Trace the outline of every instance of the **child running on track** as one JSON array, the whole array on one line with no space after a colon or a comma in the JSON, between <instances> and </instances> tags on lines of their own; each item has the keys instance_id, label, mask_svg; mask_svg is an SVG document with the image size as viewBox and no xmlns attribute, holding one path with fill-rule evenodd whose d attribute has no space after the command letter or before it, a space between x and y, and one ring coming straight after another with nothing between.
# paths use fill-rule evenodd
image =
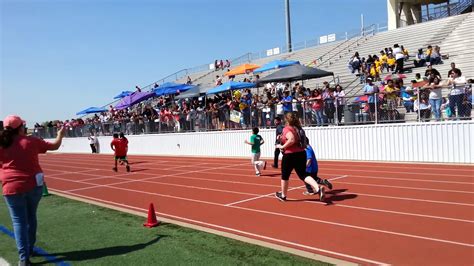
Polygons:
<instances>
[{"instance_id":1,"label":"child running on track","mask_svg":"<svg viewBox=\"0 0 474 266\"><path fill-rule=\"evenodd\" d=\"M127 152L128 150L128 139L125 137L123 132L120 132L119 135L119 139L124 141L125 142L127 147ZM120 160L120 165L123 165L124 163L124 161L122 160Z\"/></svg>"},{"instance_id":2,"label":"child running on track","mask_svg":"<svg viewBox=\"0 0 474 266\"><path fill-rule=\"evenodd\" d=\"M115 158L115 167L112 169L116 172L118 171L117 166L118 160L122 161L126 164L126 168L127 172L130 172L130 167L126 155L127 157L128 145L128 140L124 139L120 139L119 140L117 132L113 134L113 139L110 145L111 145L111 149L114 150Z\"/></svg>"},{"instance_id":3,"label":"child running on track","mask_svg":"<svg viewBox=\"0 0 474 266\"><path fill-rule=\"evenodd\" d=\"M264 142L263 138L259 135L258 136L259 130L258 128L253 128L252 130L253 134L250 138L250 142L246 140L245 139L245 143L251 145L252 158L251 160L252 164L254 167L256 172L256 176L260 176L261 172L260 174L261 169L265 170L266 168L266 161L259 161L261 153L260 148L260 146L265 143Z\"/></svg>"},{"instance_id":4,"label":"child running on track","mask_svg":"<svg viewBox=\"0 0 474 266\"><path fill-rule=\"evenodd\" d=\"M306 176L310 176L314 178L319 185L324 185L328 187L330 190L333 187L329 180L325 179L324 180L317 176L318 170L318 164L314 151L309 143L308 137L306 142L308 143L308 144L306 148L306 155L307 159L306 164ZM307 191L303 192L304 195L314 195L318 192L314 192L314 189L309 184L305 183L305 184ZM322 200L324 193L324 189L325 188L321 187L319 193L320 199Z\"/></svg>"}]
</instances>

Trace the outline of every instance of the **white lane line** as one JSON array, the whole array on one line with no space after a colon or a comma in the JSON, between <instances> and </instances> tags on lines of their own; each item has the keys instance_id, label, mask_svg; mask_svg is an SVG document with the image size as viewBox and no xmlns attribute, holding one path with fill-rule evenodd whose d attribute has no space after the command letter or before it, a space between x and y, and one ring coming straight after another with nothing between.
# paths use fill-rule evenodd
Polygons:
<instances>
[{"instance_id":1,"label":"white lane line","mask_svg":"<svg viewBox=\"0 0 474 266\"><path fill-rule=\"evenodd\" d=\"M148 178L134 180L130 180L119 182L109 184L105 185L98 185L97 187L118 185L123 184L137 182L145 181L153 179L168 177L185 174L198 173L204 171L202 170L194 170L196 171L191 171L183 173L171 174L159 176L155 176ZM224 166L222 167L216 167L208 169L206 170L215 170L228 168L230 166ZM77 191L89 189L95 187L84 187L86 188L81 188L70 190L68 191ZM243 164L240 165L244 165L244 162Z\"/></svg>"},{"instance_id":2,"label":"white lane line","mask_svg":"<svg viewBox=\"0 0 474 266\"><path fill-rule=\"evenodd\" d=\"M275 192L274 192L267 194L258 196L251 198L242 200L235 202L230 203L228 204L223 205L225 206L232 206L238 204L255 200L262 198L265 198L271 196L275 194ZM299 189L304 187L306 186L302 186L298 187L295 187L287 190L289 191L296 190L294 189Z\"/></svg>"},{"instance_id":3,"label":"white lane line","mask_svg":"<svg viewBox=\"0 0 474 266\"><path fill-rule=\"evenodd\" d=\"M332 251L310 246L305 245L294 242L287 241L266 236L258 234L254 234L249 232L236 229L219 225L208 223L200 221L177 216L165 213L159 212L155 212L160 216L172 218L178 220L180 220L215 228L236 233L253 237L259 239L263 239L278 243L306 249L333 255L342 257L373 264L382 265L387 265L389 264L378 261L368 259L347 254ZM124 204L114 202L106 200L99 199L75 193L58 191L59 192L69 194L75 196L89 199L126 208L133 209L146 212L147 209L140 208Z\"/></svg>"},{"instance_id":4,"label":"white lane line","mask_svg":"<svg viewBox=\"0 0 474 266\"><path fill-rule=\"evenodd\" d=\"M99 169L87 169L89 170L77 171L72 172L66 171L61 171L64 173L50 174L45 174L45 176L46 178L51 177L63 175L70 174L81 174L93 171L101 170ZM56 170L47 168L43 168L47 170L59 171L61 170Z\"/></svg>"},{"instance_id":5,"label":"white lane line","mask_svg":"<svg viewBox=\"0 0 474 266\"><path fill-rule=\"evenodd\" d=\"M440 167L429 167L430 165L439 166L443 164L434 164L425 163L421 164L413 163L400 163L380 162L358 161L343 161L342 163L352 168L384 168L407 169L411 170L415 167L421 170L461 171L474 172L474 167L471 169L460 169ZM178 159L186 159L187 161L198 162L212 160L224 163L225 164L239 162L246 159L240 158L205 157L207 156L195 157L175 157L156 155L149 155L145 156L141 155L129 155L134 160L154 160L160 162L175 162L180 160ZM112 154L96 154L97 159L92 159L90 159L89 154L72 154L77 156L71 156L71 154L61 153L49 153L47 154L41 154L41 156L46 158L50 155L65 155L65 158L53 158L60 160L87 161L96 161L101 158L104 161L109 161L109 158L113 156ZM341 161L336 162L329 160L321 160L320 162L322 166L332 166L341 167ZM398 164L412 164L412 166L403 166ZM170 161L163 161L160 159L173 159ZM464 166L469 167L466 165L459 165Z\"/></svg>"},{"instance_id":6,"label":"white lane line","mask_svg":"<svg viewBox=\"0 0 474 266\"><path fill-rule=\"evenodd\" d=\"M425 182L436 183L455 184L460 184L474 186L474 183L468 182L450 181L430 180L415 179L401 178L394 178L388 177L390 178L382 177L365 176L355 175L350 175L353 177L371 179L390 180L397 180L415 182Z\"/></svg>"},{"instance_id":7,"label":"white lane line","mask_svg":"<svg viewBox=\"0 0 474 266\"><path fill-rule=\"evenodd\" d=\"M449 190L437 189L423 188L407 187L399 186L383 185L373 184L361 183L343 182L339 182L337 183L344 184L358 185L365 186L385 187L394 188L396 188L412 190L434 191L443 192L461 193L464 194L474 194L474 192L470 191Z\"/></svg>"},{"instance_id":8,"label":"white lane line","mask_svg":"<svg viewBox=\"0 0 474 266\"><path fill-rule=\"evenodd\" d=\"M370 176L356 175L351 175L352 177L356 177L370 179L376 179L393 181L400 180L410 182L419 182L438 183L453 184L474 185L474 183L468 182L449 181L445 180L435 180L415 179L392 177L389 178L385 177ZM170 168L162 168L150 167L146 170L157 170L180 171L184 171L177 168L182 167L191 167L202 168L203 172L209 171L203 168L208 168L205 166L200 166L206 164L212 164L208 162L206 163L201 163L193 165L188 166L184 166L181 164L174 165ZM229 169L237 170L242 171L247 171L240 168L233 168L229 165ZM81 165L89 165L91 164L83 163L71 162L72 164ZM279 173L271 170L267 170L267 172L276 174ZM329 174L335 174L332 170L331 172L326 172ZM231 173L226 173L226 175L236 175ZM76 168L80 168L82 167L76 166L70 166ZM47 165L53 165L55 164L45 163ZM162 166L170 166L168 163ZM267 178L269 177L262 176L262 178ZM272 176L271 179L275 179ZM188 170L183 170L186 171ZM211 173L213 172L208 172Z\"/></svg>"},{"instance_id":9,"label":"white lane line","mask_svg":"<svg viewBox=\"0 0 474 266\"><path fill-rule=\"evenodd\" d=\"M457 205L464 206L474 206L474 204L456 202L444 201L429 200L412 198L404 197L399 197L380 195L354 192L350 194L358 194L356 195L375 197L381 198L394 199L414 201L434 203L445 204ZM224 180L216 179L202 178L196 177L180 176L188 173L177 173L172 177L183 179L199 180L206 181L227 183L240 184L258 186L262 186L273 187L278 188L278 185L273 185L254 183ZM100 178L94 178L83 180L81 181L86 181L99 179L104 178L111 178L128 175L130 173L126 174L113 176L105 176L94 174L83 173L83 175L96 176ZM238 176L245 176L245 174L219 173L219 174L223 175ZM140 171L139 175L147 175L151 176L156 177L156 175L151 173L141 172ZM425 190L427 189L408 187L400 187L400 186L396 188L409 189L414 189ZM366 185L370 185L372 184L352 183L347 184ZM207 172L203 170L201 173L208 173L217 174L214 172ZM83 169L89 169L86 167L80 167ZM55 170L53 169L43 168L49 170ZM448 191L451 192L458 192L456 191ZM59 171L58 169L54 171ZM377 186L382 186L381 184ZM348 175L342 176L344 177Z\"/></svg>"},{"instance_id":10,"label":"white lane line","mask_svg":"<svg viewBox=\"0 0 474 266\"><path fill-rule=\"evenodd\" d=\"M474 247L473 244L466 243L441 239L427 237L416 235L397 232L366 227L346 224L317 219L310 218L273 212L243 207L235 206L226 206L223 204L202 200L198 200L169 195L162 194L126 188L114 187L107 185L102 185L99 187L104 187L119 190L127 191L141 194L145 194L164 197L187 201L195 202L218 206L230 208L235 208L260 213L271 214L273 215L296 219L309 221L338 226L368 231L393 235L401 236L411 238L426 240L450 244L470 247Z\"/></svg>"},{"instance_id":11,"label":"white lane line","mask_svg":"<svg viewBox=\"0 0 474 266\"><path fill-rule=\"evenodd\" d=\"M428 215L413 213L402 212L398 211L394 211L381 209L364 207L355 206L342 204L333 204L334 206L339 207L349 208L361 210L365 210L375 212L391 213L392 214L411 216L418 217L434 219L445 220L460 222L469 223L474 223L474 221L473 220L469 220L454 218L444 217L440 216ZM303 201L305 202L313 204L319 204L326 205L326 203L324 202L319 202L313 201L307 200L309 201Z\"/></svg>"},{"instance_id":12,"label":"white lane line","mask_svg":"<svg viewBox=\"0 0 474 266\"><path fill-rule=\"evenodd\" d=\"M204 190L243 195L256 196L251 198L238 201L227 204L224 206L230 206L262 198L273 198L274 193L271 193L263 195L259 195L254 193L250 193L234 191L193 186L163 182L151 181L142 181L146 183L167 185L168 186L184 187L186 188ZM370 211L390 213L395 214L412 216L435 219L455 221L461 222L474 223L474 221L466 220L462 219L439 216L404 212L381 209L374 208L362 207L350 205L340 204L338 203L333 206L365 210ZM55 179L66 181L79 183L88 185L92 184L87 182L87 180L77 180L77 181L56 177L52 177ZM322 202L306 201L302 201L305 203L313 203L326 205L326 203ZM290 191L303 188L305 186L301 186L297 187L294 187L288 190ZM341 179L347 176L340 176L329 180ZM93 187L87 187L92 189L100 185L95 184ZM115 176L116 179L129 180ZM98 179L102 179L102 177L98 178L94 178L93 180ZM74 189L67 191L75 191ZM347 193L340 193L343 194L349 194Z\"/></svg>"},{"instance_id":13,"label":"white lane line","mask_svg":"<svg viewBox=\"0 0 474 266\"><path fill-rule=\"evenodd\" d=\"M405 197L399 197L380 195L371 194L359 193L360 192L346 193L339 193L341 194L355 194L359 196L364 196L381 198L392 199L400 200L413 201L425 202L429 203L446 204L464 206L474 207L474 204L465 203L453 202L444 201L430 200L421 199Z\"/></svg>"},{"instance_id":14,"label":"white lane line","mask_svg":"<svg viewBox=\"0 0 474 266\"><path fill-rule=\"evenodd\" d=\"M218 189L203 187L193 186L178 184L164 182L152 181L143 181L142 179L142 182L153 184L159 184L167 186L171 186L188 188L192 189L213 191L226 193L243 195L252 196L256 196L260 194L243 192ZM94 183L90 183L85 180L81 180L73 181L73 180L56 177L53 178L56 179L64 181L68 181L77 183L88 184L92 184ZM69 192L73 191L77 191L77 189L74 189L70 190L66 190ZM118 179L126 180L130 180L131 179L117 178ZM103 185L95 184L98 188L99 187ZM114 184L105 184L109 186ZM89 187L92 188L96 188L94 187Z\"/></svg>"},{"instance_id":15,"label":"white lane line","mask_svg":"<svg viewBox=\"0 0 474 266\"><path fill-rule=\"evenodd\" d=\"M232 206L238 204L255 200L262 198L263 198L274 195L274 193L270 193L268 194L262 195L257 197L246 199L239 201L230 203L225 205L226 206ZM328 180L335 180L347 177L349 175L343 175L345 176L341 176L330 179ZM288 189L288 191L293 191L291 190L299 189L305 187L305 185L297 187L295 187L291 189Z\"/></svg>"},{"instance_id":16,"label":"white lane line","mask_svg":"<svg viewBox=\"0 0 474 266\"><path fill-rule=\"evenodd\" d=\"M6 260L1 257L0 258L0 266L10 266L10 265Z\"/></svg>"}]
</instances>

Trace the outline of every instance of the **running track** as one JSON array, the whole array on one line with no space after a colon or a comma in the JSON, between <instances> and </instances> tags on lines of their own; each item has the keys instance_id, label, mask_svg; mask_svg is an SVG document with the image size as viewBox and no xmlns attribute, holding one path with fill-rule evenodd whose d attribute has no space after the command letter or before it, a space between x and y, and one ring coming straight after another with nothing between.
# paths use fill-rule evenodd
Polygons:
<instances>
[{"instance_id":1,"label":"running track","mask_svg":"<svg viewBox=\"0 0 474 266\"><path fill-rule=\"evenodd\" d=\"M113 161L111 155L49 154L40 157L49 190L130 210L146 213L149 203L153 202L158 216L292 248L361 264L436 265L474 265L474 166L452 165L346 162L320 161L320 177L333 179L334 189L327 194L325 203L318 201L316 196L304 196L301 182L294 174L290 179L289 202L282 203L274 198L273 193L279 190L279 171L268 167L261 177L256 177L249 161L243 159L131 156L132 172L127 174L122 166L117 174L111 170Z\"/></svg>"}]
</instances>

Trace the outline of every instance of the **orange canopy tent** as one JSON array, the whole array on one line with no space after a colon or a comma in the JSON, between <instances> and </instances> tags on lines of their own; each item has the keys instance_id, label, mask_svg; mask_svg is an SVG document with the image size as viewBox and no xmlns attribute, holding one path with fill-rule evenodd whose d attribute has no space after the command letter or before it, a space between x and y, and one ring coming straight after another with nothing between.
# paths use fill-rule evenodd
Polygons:
<instances>
[{"instance_id":1,"label":"orange canopy tent","mask_svg":"<svg viewBox=\"0 0 474 266\"><path fill-rule=\"evenodd\" d=\"M226 76L231 76L236 75L245 74L254 70L255 69L260 68L260 66L255 64L243 64L229 71L224 74Z\"/></svg>"}]
</instances>

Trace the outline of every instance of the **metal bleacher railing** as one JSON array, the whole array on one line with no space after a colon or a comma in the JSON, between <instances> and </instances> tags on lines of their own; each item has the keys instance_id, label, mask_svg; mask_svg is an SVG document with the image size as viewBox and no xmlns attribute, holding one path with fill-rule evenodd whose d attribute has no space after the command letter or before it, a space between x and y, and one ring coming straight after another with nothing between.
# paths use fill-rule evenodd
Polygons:
<instances>
[{"instance_id":1,"label":"metal bleacher railing","mask_svg":"<svg viewBox=\"0 0 474 266\"><path fill-rule=\"evenodd\" d=\"M356 37L358 39L368 34L375 34L381 32L387 31L388 28L387 23L378 23L365 27L362 29L357 29L335 34L335 40L331 42L323 42L319 39L312 39L297 43L295 43L292 47L293 52L304 49L332 43L339 41L344 41L337 46L340 46ZM147 91L153 90L155 84L160 85L167 82L174 82L193 74L202 72L202 75L197 78L199 78L214 72L209 67L210 63L208 64L204 64L180 70L147 85L141 87L142 90ZM289 52L287 45L282 45L274 48L278 48L280 52L277 54L267 55L267 51L250 52L237 57L230 60L232 66L235 66L256 60L269 57L282 55ZM105 108L119 101L115 100L100 107ZM322 59L336 48L333 49L321 56L318 60L324 60Z\"/></svg>"},{"instance_id":2,"label":"metal bleacher railing","mask_svg":"<svg viewBox=\"0 0 474 266\"><path fill-rule=\"evenodd\" d=\"M459 0L456 2L452 2L448 4L430 6L418 12L413 12L413 16L421 18L421 22L425 22L445 18L451 16L459 15L466 11L468 8L472 8L473 4L473 0ZM401 19L399 27L404 27L409 25L407 21Z\"/></svg>"},{"instance_id":3,"label":"metal bleacher railing","mask_svg":"<svg viewBox=\"0 0 474 266\"><path fill-rule=\"evenodd\" d=\"M157 116L149 118L145 115L131 116L114 120L110 119L101 120L97 119L71 125L66 125L67 130L66 137L81 137L91 135L107 136L120 131L130 135L182 132L193 132L248 129L253 127L270 128L274 126L274 117L283 117L288 108L296 113L304 126L338 126L393 123L412 123L435 122L472 119L472 84L466 84L462 96L451 97L452 86L443 86L438 93L443 96L436 100L431 99L436 95L430 93L430 89L418 88L404 89L390 102L380 88L376 93L346 96L338 98L319 98L308 91L305 97L286 105L276 99L264 103L260 101L254 101L251 105L242 107L238 105L216 104L216 108L203 108L206 104L202 102L195 108L191 108L189 112L183 113L175 109L168 112L158 112ZM34 128L33 134L43 138L50 138L55 137L57 130L56 126ZM460 104L455 104L457 100Z\"/></svg>"}]
</instances>

